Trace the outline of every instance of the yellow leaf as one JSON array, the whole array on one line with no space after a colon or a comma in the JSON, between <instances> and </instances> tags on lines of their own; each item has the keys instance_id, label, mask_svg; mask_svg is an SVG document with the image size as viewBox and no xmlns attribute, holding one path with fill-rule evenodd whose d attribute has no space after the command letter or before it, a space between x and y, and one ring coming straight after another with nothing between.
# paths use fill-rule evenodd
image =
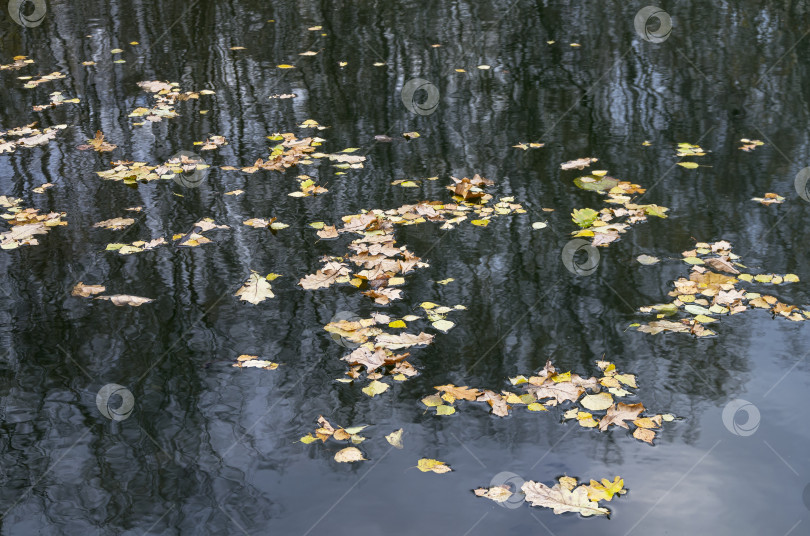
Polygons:
<instances>
[{"instance_id":1,"label":"yellow leaf","mask_svg":"<svg viewBox=\"0 0 810 536\"><path fill-rule=\"evenodd\" d=\"M587 409L595 411L605 410L613 404L613 397L608 393L603 392L598 394L584 396L581 400L581 405Z\"/></svg>"},{"instance_id":2,"label":"yellow leaf","mask_svg":"<svg viewBox=\"0 0 810 536\"><path fill-rule=\"evenodd\" d=\"M421 471L424 472L446 473L451 471L451 468L444 463L438 460L422 458L418 462L417 468Z\"/></svg>"},{"instance_id":3,"label":"yellow leaf","mask_svg":"<svg viewBox=\"0 0 810 536\"><path fill-rule=\"evenodd\" d=\"M406 328L407 326L405 322L401 320L397 320L393 321L388 324L390 328Z\"/></svg>"},{"instance_id":4,"label":"yellow leaf","mask_svg":"<svg viewBox=\"0 0 810 536\"><path fill-rule=\"evenodd\" d=\"M699 167L699 164L692 162L678 162L678 165L688 169L695 169L695 168Z\"/></svg>"},{"instance_id":5,"label":"yellow leaf","mask_svg":"<svg viewBox=\"0 0 810 536\"><path fill-rule=\"evenodd\" d=\"M371 397L378 395L388 390L389 386L388 384L374 380L367 386L361 391Z\"/></svg>"},{"instance_id":6,"label":"yellow leaf","mask_svg":"<svg viewBox=\"0 0 810 536\"><path fill-rule=\"evenodd\" d=\"M289 69L296 68L292 65L288 64L281 64L276 66L278 67L276 68L285 69Z\"/></svg>"}]
</instances>

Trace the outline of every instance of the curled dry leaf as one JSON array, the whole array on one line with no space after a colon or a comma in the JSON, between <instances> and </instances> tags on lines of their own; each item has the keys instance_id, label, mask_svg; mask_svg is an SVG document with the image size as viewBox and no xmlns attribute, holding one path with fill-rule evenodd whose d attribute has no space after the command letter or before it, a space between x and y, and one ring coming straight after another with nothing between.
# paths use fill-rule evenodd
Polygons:
<instances>
[{"instance_id":1,"label":"curled dry leaf","mask_svg":"<svg viewBox=\"0 0 810 536\"><path fill-rule=\"evenodd\" d=\"M403 433L403 429L401 428L385 436L385 438L389 444L396 448L401 449L403 448L402 439Z\"/></svg>"},{"instance_id":2,"label":"curled dry leaf","mask_svg":"<svg viewBox=\"0 0 810 536\"><path fill-rule=\"evenodd\" d=\"M237 357L237 363L233 364L234 367L245 368L260 368L268 370L273 370L278 368L279 364L271 361L258 359L258 356L244 354Z\"/></svg>"},{"instance_id":3,"label":"curled dry leaf","mask_svg":"<svg viewBox=\"0 0 810 536\"><path fill-rule=\"evenodd\" d=\"M105 220L97 223L92 226L95 228L103 228L115 230L119 230L127 227L135 223L135 220L131 218L121 218L116 218Z\"/></svg>"},{"instance_id":4,"label":"curled dry leaf","mask_svg":"<svg viewBox=\"0 0 810 536\"><path fill-rule=\"evenodd\" d=\"M85 285L81 281L76 284L72 290L71 295L75 296L84 297L89 297L100 293L105 291L107 289L102 285Z\"/></svg>"},{"instance_id":5,"label":"curled dry leaf","mask_svg":"<svg viewBox=\"0 0 810 536\"><path fill-rule=\"evenodd\" d=\"M106 296L98 296L94 299L101 300L106 300L111 301L114 305L119 306L129 305L130 306L137 307L143 304L152 302L154 299L130 295L108 295Z\"/></svg>"},{"instance_id":6,"label":"curled dry leaf","mask_svg":"<svg viewBox=\"0 0 810 536\"><path fill-rule=\"evenodd\" d=\"M565 162L561 164L561 169L564 170L578 169L582 169L599 160L597 158L587 157L577 159Z\"/></svg>"}]
</instances>

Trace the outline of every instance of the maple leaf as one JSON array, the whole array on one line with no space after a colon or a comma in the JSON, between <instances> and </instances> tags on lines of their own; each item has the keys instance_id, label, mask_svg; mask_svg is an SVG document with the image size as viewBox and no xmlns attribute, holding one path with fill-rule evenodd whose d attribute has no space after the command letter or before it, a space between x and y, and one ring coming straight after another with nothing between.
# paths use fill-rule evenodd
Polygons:
<instances>
[{"instance_id":1,"label":"maple leaf","mask_svg":"<svg viewBox=\"0 0 810 536\"><path fill-rule=\"evenodd\" d=\"M644 405L640 403L634 404L625 404L620 402L608 408L606 414L599 422L599 427L600 431L606 431L611 424L629 429L628 425L623 421L631 420L635 420L644 409Z\"/></svg>"},{"instance_id":2,"label":"maple leaf","mask_svg":"<svg viewBox=\"0 0 810 536\"><path fill-rule=\"evenodd\" d=\"M521 488L525 495L526 499L531 505L552 508L555 514L570 512L579 513L584 516L601 515L606 515L610 513L608 509L599 507L598 503L590 500L585 486L580 486L571 491L563 487L559 483L550 488L544 484L532 481L526 481Z\"/></svg>"},{"instance_id":3,"label":"maple leaf","mask_svg":"<svg viewBox=\"0 0 810 536\"><path fill-rule=\"evenodd\" d=\"M350 354L345 356L341 359L348 362L353 365L365 365L368 373L372 372L381 366L385 364L386 356L384 349L377 349L372 351L362 346L356 349Z\"/></svg>"},{"instance_id":4,"label":"maple leaf","mask_svg":"<svg viewBox=\"0 0 810 536\"><path fill-rule=\"evenodd\" d=\"M93 139L88 140L88 144L84 144L77 147L77 149L82 150L88 150L92 149L98 152L106 152L114 150L117 146L104 141L104 135L101 130L98 130L95 135Z\"/></svg>"}]
</instances>

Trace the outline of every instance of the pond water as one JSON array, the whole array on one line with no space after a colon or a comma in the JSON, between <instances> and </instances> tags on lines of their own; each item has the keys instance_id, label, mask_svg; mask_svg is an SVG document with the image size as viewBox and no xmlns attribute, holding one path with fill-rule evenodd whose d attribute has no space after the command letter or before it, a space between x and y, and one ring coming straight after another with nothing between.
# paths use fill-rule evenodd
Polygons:
<instances>
[{"instance_id":1,"label":"pond water","mask_svg":"<svg viewBox=\"0 0 810 536\"><path fill-rule=\"evenodd\" d=\"M30 28L0 17L0 64L24 54L36 62L18 70L2 70L1 131L28 124L67 126L51 143L0 155L0 194L24 199L21 206L66 213L67 224L38 237L40 244L2 251L0 398L1 534L655 534L810 534L810 474L806 417L810 371L807 322L792 322L757 308L713 323L717 336L697 338L684 333L645 334L627 326L652 320L637 308L670 300L671 281L689 273L680 253L700 242L729 241L751 271L799 275L800 283L765 287L782 302L810 306L809 204L795 189L797 173L810 164L810 7L804 2L665 2L673 30L659 43L640 38L633 19L645 3L405 1L325 2L117 2L48 0L43 22ZM341 216L428 200L450 201L450 178L477 174L494 181L493 196L513 196L528 212L495 217L486 228L464 222L450 231L429 223L396 229L396 240L431 265L407 275L402 299L382 308L348 284L306 291L296 282L321 267L322 255L341 255L350 239L320 240L309 222L340 223ZM458 402L455 415L438 416L419 402L442 383L511 390L507 378L540 370L549 358L559 370L592 376L601 358L638 377L637 398L649 411L682 417L659 430L653 447L615 426L603 433L561 420L564 407L537 414L515 407L508 417L495 417L483 403ZM365 382L341 383L347 350L322 329L337 313L415 315L423 301L467 307L449 316L457 325L425 347L409 350L419 375L372 398L360 391ZM590 276L572 274L560 259L573 230L572 209L603 207L602 197L572 183L582 172L560 170L561 162L584 157L599 158L594 167L647 188L643 201L670 208L666 216L635 225L600 252L598 267ZM509 478L551 483L564 474L583 480L622 477L629 493L610 502L611 517L587 518L517 503L510 509L471 493L505 472ZM324 153L355 147L367 159L359 169L340 170L322 159L284 171L235 171L267 156L274 132L322 137ZM115 159L161 164L181 150L200 152L212 167L196 189L166 179L130 186L98 177ZM153 101L136 83L148 80L178 82L182 90L216 91L176 105L179 116L152 123L128 115ZM193 248L166 246L127 256L104 250L107 244L186 233L205 216L231 228L207 233L214 242ZM365 425L364 463L336 463L337 442L297 442L316 428L319 414L342 426ZM232 296L252 271L283 274L272 283L275 297L254 306ZM132 393L132 414L112 421L97 408L97 394L105 384L119 384ZM69 295L79 281L155 301L134 308ZM402 87L418 77L436 88L414 96L436 100L415 113L403 104ZM697 170L677 166L676 146L685 141L706 149ZM124 216L132 206L143 206L128 230L94 229L94 222ZM302 172L330 190L322 196L291 198ZM119 148L109 154L75 149L98 130ZM232 367L240 353L281 363L275 371ZM241 225L250 217L275 218L291 226L276 233ZM422 473L414 467L420 458L439 458L454 469L446 474ZM26 90L18 77L56 72L67 76ZM54 90L81 101L33 112ZM194 143L221 134L229 145L203 153ZM785 197L784 204L765 206L750 200L770 191ZM402 427L404 449L394 449L382 437ZM740 398L750 403L729 422L723 410ZM751 152L739 150L741 137L765 141ZM393 180L434 178L410 189L392 184ZM643 253L662 260L648 267L634 260ZM526 151L512 146L529 141L546 144ZM329 128L301 129L307 118Z\"/></svg>"}]
</instances>

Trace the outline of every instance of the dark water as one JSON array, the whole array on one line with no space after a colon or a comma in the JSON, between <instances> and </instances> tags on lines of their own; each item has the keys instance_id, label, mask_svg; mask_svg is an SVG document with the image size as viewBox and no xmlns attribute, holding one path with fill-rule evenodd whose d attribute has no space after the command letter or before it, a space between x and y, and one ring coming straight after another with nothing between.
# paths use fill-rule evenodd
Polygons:
<instances>
[{"instance_id":1,"label":"dark water","mask_svg":"<svg viewBox=\"0 0 810 536\"><path fill-rule=\"evenodd\" d=\"M643 2L565 2L106 2L49 0L43 24L28 29L0 17L0 64L26 54L37 63L20 71L1 71L0 131L39 120L40 126L69 125L51 144L0 155L0 194L24 198L24 206L67 212L67 224L40 238L40 244L2 252L0 414L0 502L2 534L742 534L810 534L807 404L809 324L773 319L762 309L722 320L715 338L642 334L626 327L645 318L634 309L665 300L669 281L688 272L676 258L697 241L730 240L747 265L766 272L797 273L803 282L774 289L779 299L806 307L810 301L808 239L810 205L796 194L793 177L810 162L809 5L805 2L665 2L674 27L668 39L658 44L640 39L632 23ZM295 282L318 267L319 256L343 252L343 242L318 240L309 221L338 222L341 215L447 197L449 175L493 178L495 195L513 195L530 214L497 218L486 229L464 224L449 232L432 223L401 229L396 238L431 264L408 278L404 297L386 311L400 317L425 300L468 307L451 317L458 326L412 354L421 375L373 399L335 380L346 370L342 349L321 329L338 310L366 316L379 308L349 287L304 292ZM451 417L428 414L418 401L440 383L506 389L506 377L537 370L549 357L561 369L592 375L601 356L638 377L640 400L651 410L685 417L666 427L652 447L616 428L604 434L560 422L560 411L496 418L478 404L465 404ZM247 165L268 153L266 136L276 132L311 133L296 126L308 118L320 122L327 152L357 146L369 160L340 177L326 161L283 173L263 171L253 175L213 168L199 189L161 180L133 188L96 177L114 159L159 163L212 133L226 136L230 145L205 155L213 165ZM596 274L578 278L564 269L559 255L572 230L571 209L599 205L598 195L573 187L574 172L560 172L559 163L588 155L600 158L597 168L649 188L644 201L670 207L669 217L636 226L604 250ZM470 493L504 471L549 484L562 473L584 479L622 476L630 493L610 504L611 519L586 518L528 506L506 509ZM123 242L185 232L203 216L232 227L211 235L215 243L188 249L167 247L126 257L102 250L124 234L90 227L135 205L145 207ZM217 94L177 105L181 117L135 128L127 114L149 101L136 84L143 79L179 82L184 90L213 89ZM363 464L335 464L336 444L297 444L321 414L344 426L366 423ZM99 414L95 394L107 382L131 389L135 405L130 418L116 423ZM410 113L399 98L403 83L419 76L439 88L439 105L430 116ZM285 274L273 283L277 297L254 307L231 296L252 270ZM738 437L720 419L725 405L738 397L753 403L761 417L755 434ZM120 293L152 297L156 301L134 309L68 295L79 280ZM696 171L673 167L677 142L698 143L710 152ZM287 196L302 171L329 185L328 195L300 199ZM257 354L283 364L276 371L231 368L238 354ZM99 128L119 149L110 155L75 150ZM275 216L292 226L275 235L240 224L245 218ZM423 457L443 459L455 470L447 475L423 474L412 467ZM68 78L25 90L17 76L62 71ZM82 102L33 113L55 90ZM749 200L768 191L786 196L784 205L764 207ZM403 427L405 449L391 449L382 436ZM393 180L432 177L417 190L390 185ZM767 142L750 154L736 149L744 136ZM633 261L642 252L665 260L648 268ZM524 152L511 145L544 141L545 147ZM56 184L42 195L29 191L45 181ZM530 224L548 218L549 228L535 232ZM267 99L276 93L296 93L295 100ZM398 138L392 143L374 143L378 133ZM419 131L418 140L398 139L405 131ZM246 192L239 198L221 195L238 187Z\"/></svg>"}]
</instances>

